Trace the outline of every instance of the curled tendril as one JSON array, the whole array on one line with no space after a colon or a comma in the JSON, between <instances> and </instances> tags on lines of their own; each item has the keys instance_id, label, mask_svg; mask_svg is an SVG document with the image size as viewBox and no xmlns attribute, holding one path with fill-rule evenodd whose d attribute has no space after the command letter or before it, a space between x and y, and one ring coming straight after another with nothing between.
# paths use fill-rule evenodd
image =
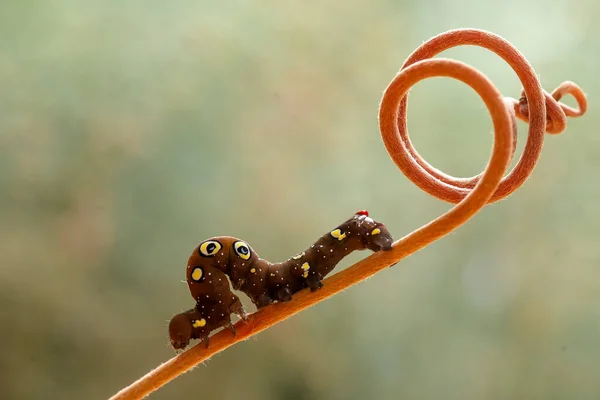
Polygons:
<instances>
[{"instance_id":1,"label":"curled tendril","mask_svg":"<svg viewBox=\"0 0 600 400\"><path fill-rule=\"evenodd\" d=\"M230 332L224 330L212 336L209 348L197 345L171 359L116 394L110 399L140 399L217 353L266 329L334 295L390 266L447 234L461 225L475 214L486 204L507 197L522 185L534 169L542 148L544 132L556 134L565 130L567 116L572 117L583 115L587 108L587 100L581 89L572 82L565 82L550 94L544 91L533 69L523 55L507 41L492 33L473 29L459 29L440 34L426 42L410 55L385 92L380 105L379 120L382 139L389 154L401 171L415 184L431 195L456 205L446 213L395 242L391 251L375 253L325 280L323 288L315 292L303 291L297 293L292 301L274 304L258 311L250 316L248 322L239 321L236 325L237 335L233 338ZM491 115L494 128L494 146L489 163L482 174L469 178L455 178L435 169L420 156L410 142L407 129L407 93L410 87L424 79L439 76L454 78L467 84L479 94ZM521 80L524 90L520 99L504 98L491 82L477 70L459 61L433 57L444 50L460 45L474 45L486 48L496 53L510 65ZM522 156L514 168L504 177L516 148L516 117L529 123L528 137ZM559 100L566 94L572 95L578 103L577 110L563 104Z\"/></svg>"}]
</instances>

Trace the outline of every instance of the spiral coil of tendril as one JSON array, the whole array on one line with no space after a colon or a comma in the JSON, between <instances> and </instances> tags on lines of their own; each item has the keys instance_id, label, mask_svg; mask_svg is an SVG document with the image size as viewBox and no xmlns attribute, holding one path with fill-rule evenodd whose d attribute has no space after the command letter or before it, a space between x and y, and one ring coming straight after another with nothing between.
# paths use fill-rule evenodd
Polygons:
<instances>
[{"instance_id":1,"label":"spiral coil of tendril","mask_svg":"<svg viewBox=\"0 0 600 400\"><path fill-rule=\"evenodd\" d=\"M520 187L531 174L540 155L545 132L555 134L563 132L566 127L566 116L575 117L583 115L587 108L586 98L582 90L573 82L565 82L550 94L544 91L533 69L524 56L510 43L497 35L476 29L458 29L441 34L426 42L410 55L384 95L380 109L380 124L383 141L394 162L412 182L431 195L451 203L458 203L468 195L482 178L482 174L469 178L456 178L439 171L425 161L414 148L409 138L407 128L407 90L421 79L436 76L446 76L461 80L475 89L483 99L492 115L497 141L499 130L509 137L511 152L506 164L509 164L516 147L516 117L529 123L528 137L522 156L512 171L501 181L489 200L493 202L508 196ZM476 70L460 62L447 59L433 59L432 57L450 48L462 45L476 45L491 50L505 60L517 74L524 88L520 100L502 97L490 81ZM566 94L572 95L578 103L578 109L574 109L558 101Z\"/></svg>"},{"instance_id":2,"label":"spiral coil of tendril","mask_svg":"<svg viewBox=\"0 0 600 400\"><path fill-rule=\"evenodd\" d=\"M572 82L565 82L550 94L544 91L533 69L523 55L507 41L494 34L474 29L458 29L441 34L426 42L410 55L385 92L380 105L379 121L383 141L388 152L401 171L414 183L432 196L457 205L438 218L395 242L392 250L375 253L325 280L323 288L315 292L301 291L289 302L273 304L249 316L248 322L238 322L235 326L237 333L234 338L225 330L211 336L211 345L208 349L197 345L161 365L115 395L110 399L140 399L217 353L264 330L281 321L344 290L386 268L447 234L468 220L486 204L506 197L519 188L531 174L540 155L545 133L559 134L566 128L566 117L576 117L584 114L587 108L587 100L582 90ZM494 144L491 158L484 172L472 178L456 178L439 171L425 161L411 144L407 129L407 91L415 84L424 79L439 76L450 77L468 84L481 96L491 115L494 128ZM461 62L442 58L431 58L443 51L459 45L475 45L489 49L504 59L514 70L525 88L520 99L504 98L491 82L477 70ZM514 168L504 177L516 148L516 118L529 122L529 132L522 156ZM578 104L577 110L559 102L566 93L572 95Z\"/></svg>"}]
</instances>

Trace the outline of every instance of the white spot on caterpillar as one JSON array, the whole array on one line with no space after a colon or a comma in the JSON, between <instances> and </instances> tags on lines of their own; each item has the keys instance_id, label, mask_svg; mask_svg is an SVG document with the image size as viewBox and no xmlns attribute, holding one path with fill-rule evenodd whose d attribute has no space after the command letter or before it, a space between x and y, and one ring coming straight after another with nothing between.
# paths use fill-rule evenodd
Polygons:
<instances>
[{"instance_id":1,"label":"white spot on caterpillar","mask_svg":"<svg viewBox=\"0 0 600 400\"><path fill-rule=\"evenodd\" d=\"M367 216L364 220L366 221L364 222L374 223L374 220L372 218L368 217Z\"/></svg>"}]
</instances>

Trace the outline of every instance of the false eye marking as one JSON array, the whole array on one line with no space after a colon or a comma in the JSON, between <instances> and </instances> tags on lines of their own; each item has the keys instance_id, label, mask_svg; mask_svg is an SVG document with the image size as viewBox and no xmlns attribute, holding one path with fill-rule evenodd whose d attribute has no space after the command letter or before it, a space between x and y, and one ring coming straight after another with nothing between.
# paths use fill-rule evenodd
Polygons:
<instances>
[{"instance_id":1,"label":"false eye marking","mask_svg":"<svg viewBox=\"0 0 600 400\"><path fill-rule=\"evenodd\" d=\"M346 236L347 235L340 230L342 229L336 229L331 232L331 236L339 240L339 241L343 240Z\"/></svg>"},{"instance_id":2,"label":"false eye marking","mask_svg":"<svg viewBox=\"0 0 600 400\"><path fill-rule=\"evenodd\" d=\"M198 282L202 280L204 275L203 269L201 267L197 267L193 269L191 276L192 280Z\"/></svg>"},{"instance_id":3,"label":"false eye marking","mask_svg":"<svg viewBox=\"0 0 600 400\"><path fill-rule=\"evenodd\" d=\"M206 325L206 320L203 318L199 320L194 320L193 325L194 328L203 327Z\"/></svg>"},{"instance_id":4,"label":"false eye marking","mask_svg":"<svg viewBox=\"0 0 600 400\"><path fill-rule=\"evenodd\" d=\"M201 256L207 257L211 257L215 255L221 250L222 246L218 241L210 240L203 243L199 246L199 251Z\"/></svg>"},{"instance_id":5,"label":"false eye marking","mask_svg":"<svg viewBox=\"0 0 600 400\"><path fill-rule=\"evenodd\" d=\"M244 260L248 260L251 257L251 253L249 247L245 242L241 241L238 241L234 243L234 249L237 255Z\"/></svg>"},{"instance_id":6,"label":"false eye marking","mask_svg":"<svg viewBox=\"0 0 600 400\"><path fill-rule=\"evenodd\" d=\"M381 230L378 228L376 228L372 230L371 235L377 235L381 233Z\"/></svg>"}]
</instances>

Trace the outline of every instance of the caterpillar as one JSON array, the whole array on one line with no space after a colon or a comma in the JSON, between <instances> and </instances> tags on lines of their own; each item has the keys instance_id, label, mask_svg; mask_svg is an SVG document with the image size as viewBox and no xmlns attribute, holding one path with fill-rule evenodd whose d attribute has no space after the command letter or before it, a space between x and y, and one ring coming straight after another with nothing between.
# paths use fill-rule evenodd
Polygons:
<instances>
[{"instance_id":1,"label":"caterpillar","mask_svg":"<svg viewBox=\"0 0 600 400\"><path fill-rule=\"evenodd\" d=\"M201 242L189 257L186 272L186 279L190 292L196 303L195 308L174 316L169 325L169 333L172 346L177 350L185 348L191 339L201 339L208 347L208 337L211 332L227 325L236 334L229 316L233 313L243 319L247 318L240 300L230 289L229 280L233 288L246 294L259 310L272 303L290 301L295 293L306 288L315 291L323 286L322 281L342 259L356 250L387 251L392 248L393 239L384 224L370 218L367 210L360 210L343 223L321 236L311 247L283 262L273 263L259 257L246 241L230 236L212 237Z\"/></svg>"}]
</instances>

